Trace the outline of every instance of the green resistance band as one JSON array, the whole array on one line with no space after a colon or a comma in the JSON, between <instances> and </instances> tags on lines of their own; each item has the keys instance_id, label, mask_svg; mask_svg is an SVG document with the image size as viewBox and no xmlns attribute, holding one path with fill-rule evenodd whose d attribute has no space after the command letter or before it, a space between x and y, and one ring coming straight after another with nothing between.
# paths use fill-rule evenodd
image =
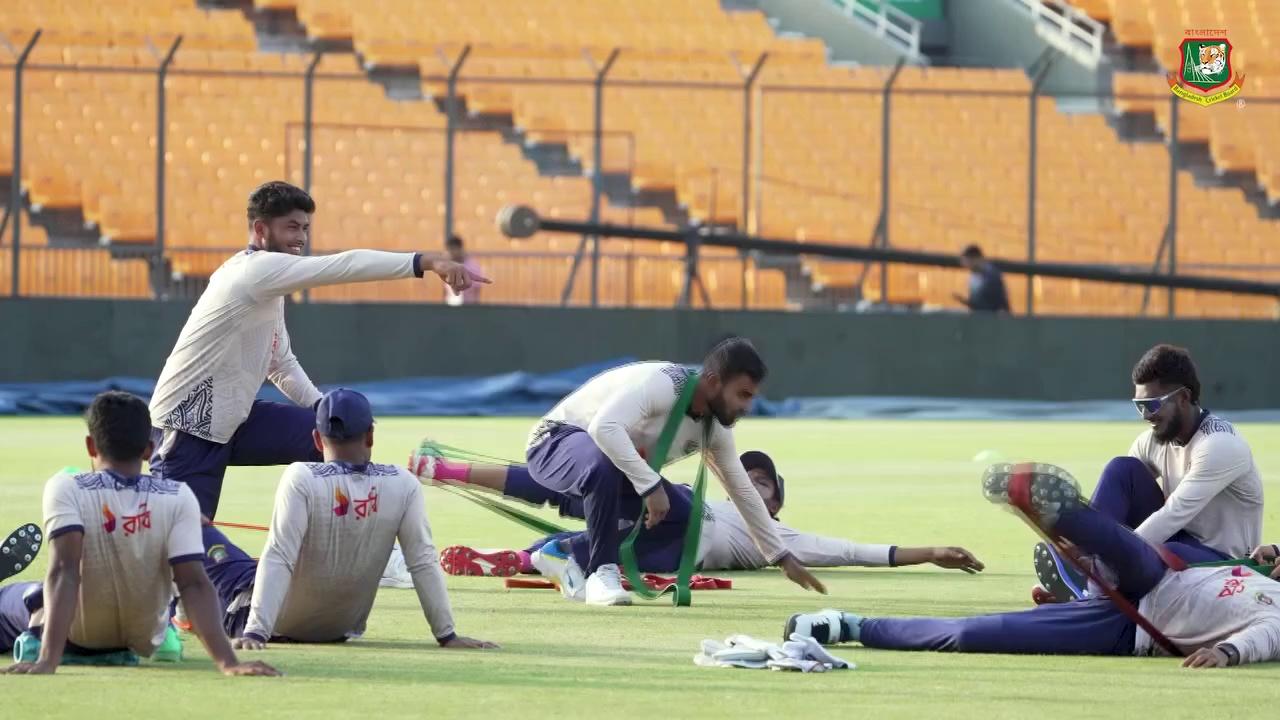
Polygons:
<instances>
[{"instance_id":1,"label":"green resistance band","mask_svg":"<svg viewBox=\"0 0 1280 720\"><path fill-rule=\"evenodd\" d=\"M1264 565L1247 558L1234 559L1190 564L1189 567L1193 568L1210 567L1242 566L1261 574L1269 577L1274 569L1275 565Z\"/></svg>"},{"instance_id":2,"label":"green resistance band","mask_svg":"<svg viewBox=\"0 0 1280 720\"><path fill-rule=\"evenodd\" d=\"M705 454L710 440L711 420L709 415L703 422L702 456L694 485L689 519L686 527L682 552L677 574L677 583L666 590L673 592L673 605L680 607L690 606L692 602L691 580L697 561L703 516L706 480L706 467ZM653 454L647 461L655 472L661 473L677 431L692 401L699 375L695 373L689 377L660 434ZM636 557L635 544L643 529L647 510L642 508L641 514L620 547L620 554L626 575L634 593L648 600L657 599L667 592L651 590L643 580Z\"/></svg>"},{"instance_id":3,"label":"green resistance band","mask_svg":"<svg viewBox=\"0 0 1280 720\"><path fill-rule=\"evenodd\" d=\"M478 491L463 487L439 483L438 488L467 500L543 535L548 535L567 532L567 529L524 510L496 499ZM472 452L459 448L425 440L420 445L419 454L431 454L452 459L473 462L482 462L507 466L515 464L507 460Z\"/></svg>"}]
</instances>

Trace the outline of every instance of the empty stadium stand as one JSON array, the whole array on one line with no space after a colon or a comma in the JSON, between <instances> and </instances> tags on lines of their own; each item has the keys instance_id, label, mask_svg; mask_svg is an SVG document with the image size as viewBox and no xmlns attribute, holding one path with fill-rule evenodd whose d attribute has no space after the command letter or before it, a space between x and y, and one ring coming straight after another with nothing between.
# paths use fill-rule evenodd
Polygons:
<instances>
[{"instance_id":1,"label":"empty stadium stand","mask_svg":"<svg viewBox=\"0 0 1280 720\"><path fill-rule=\"evenodd\" d=\"M319 204L312 247L319 253L359 246L404 250L438 246L444 217L445 79L465 46L471 46L457 89L468 120L456 137L455 228L499 282L485 291L486 302L558 303L579 239L549 236L514 245L495 230L492 217L502 205L526 202L550 217L585 217L590 209L593 174L622 178L635 194L625 203L612 193L600 214L608 222L666 226L688 221L742 228L773 237L869 244L880 220L883 91L889 68L829 66L820 41L778 37L759 12L727 12L714 0L656 3L639 0L526 0L513 4L452 0L260 0L212 10L189 0L24 0L0 6L0 22L11 49L21 47L36 27L45 30L25 74L23 186L31 211L76 213L108 247L82 246L78 268L101 269L112 281L50 279L36 262L22 292L150 296L147 264L121 250L155 242L156 68L175 36L184 36L167 80L165 272L177 277L204 278L244 236L243 197L259 182L280 176L301 184L305 53L262 53L246 11L294 15L310 39L342 49L326 53L316 71L312 190ZM1026 256L1029 79L1019 70L903 67L893 86L888 230L893 246L951 253L973 242L993 256ZM1063 114L1051 98L1041 98L1038 117L1037 258L1046 260L1151 266L1165 228L1169 159L1162 144L1123 140L1103 116ZM1273 46L1280 6L1260 0L1073 0L1081 9L1109 25L1117 41L1172 65L1183 25L1212 22L1230 29L1249 75L1248 97L1274 92ZM1280 265L1278 226L1231 187L1203 187L1180 171L1178 265ZM1280 199L1280 104L1180 109L1179 141L1205 143L1222 172L1254 174L1273 200ZM674 302L683 284L683 247L609 240L601 243L600 303L661 306ZM890 266L886 293L878 268L807 258L803 275L818 289L860 285L865 298L952 306L966 279L959 271ZM704 251L701 280L714 307L752 306L783 309L796 301L795 276L722 251ZM1142 306L1141 288L1038 278L1031 283L1038 312L1064 314L1133 314ZM1149 113L1167 133L1168 88L1156 73L1117 73L1115 92L1159 97L1116 100L1121 112ZM1275 302L1180 291L1179 312L1186 315L1275 317ZM401 283L317 290L312 299L439 302L439 287ZM0 174L12 174L13 72L0 69ZM594 78L616 47L603 95L604 153L597 168L592 144ZM369 71L416 74L422 100L392 100ZM744 106L751 104L747 196L743 197ZM537 152L561 148L568 167L547 171ZM1025 281L1008 278L1015 312L1025 305ZM767 53L749 99L743 94L748 72ZM38 223L23 233L35 259L41 245ZM572 295L577 303L588 298L584 269ZM669 195L674 206L634 199Z\"/></svg>"}]
</instances>

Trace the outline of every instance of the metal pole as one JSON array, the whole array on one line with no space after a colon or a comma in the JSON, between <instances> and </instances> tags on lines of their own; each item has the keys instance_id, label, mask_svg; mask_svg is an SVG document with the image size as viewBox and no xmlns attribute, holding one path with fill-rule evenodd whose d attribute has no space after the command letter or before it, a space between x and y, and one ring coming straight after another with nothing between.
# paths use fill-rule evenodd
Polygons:
<instances>
[{"instance_id":1,"label":"metal pole","mask_svg":"<svg viewBox=\"0 0 1280 720\"><path fill-rule=\"evenodd\" d=\"M1027 197L1027 263L1035 264L1037 235L1036 215L1038 195L1037 177L1038 165L1038 99L1041 87L1055 59L1052 48L1047 48L1037 61L1040 66L1034 77L1029 96L1029 129ZM1034 316L1034 274L1026 277L1026 316Z\"/></svg>"},{"instance_id":2,"label":"metal pole","mask_svg":"<svg viewBox=\"0 0 1280 720\"><path fill-rule=\"evenodd\" d=\"M22 145L22 103L23 93L22 86L24 65L42 33L42 29L37 29L24 47L16 62L14 70L14 100L11 189L9 214L13 223L12 240L11 297L18 297L20 293L20 239L22 202L21 197Z\"/></svg>"},{"instance_id":3,"label":"metal pole","mask_svg":"<svg viewBox=\"0 0 1280 720\"><path fill-rule=\"evenodd\" d=\"M741 221L740 229L744 232L752 232L757 229L751 221L752 200L751 185L752 140L753 92L755 83L763 67L769 56L768 52L762 52L752 67L745 80L743 90L743 139L741 181ZM739 251L743 273L740 288L740 308L746 309L748 302L748 293L746 279L747 253Z\"/></svg>"},{"instance_id":4,"label":"metal pole","mask_svg":"<svg viewBox=\"0 0 1280 720\"><path fill-rule=\"evenodd\" d=\"M752 118L753 107L752 92L754 84L768 57L768 53L764 52L757 59L745 80L743 90L743 138L742 161L741 194L741 222L740 229L744 232L751 232L752 228L749 220L751 204L750 198L751 194L750 175L751 156Z\"/></svg>"},{"instance_id":5,"label":"metal pole","mask_svg":"<svg viewBox=\"0 0 1280 720\"><path fill-rule=\"evenodd\" d=\"M310 195L313 181L313 158L314 154L313 137L314 113L314 85L315 73L324 52L322 48L316 52L308 66L304 78L304 126L303 189ZM302 300L305 304L310 302L310 288L304 288L302 295ZM304 255L310 255L311 243L309 237L304 249Z\"/></svg>"},{"instance_id":6,"label":"metal pole","mask_svg":"<svg viewBox=\"0 0 1280 720\"><path fill-rule=\"evenodd\" d=\"M456 85L458 76L471 50L469 43L464 48L450 70L447 82L447 119L444 188L445 202L444 241L452 236L454 223L454 172L455 134L458 121Z\"/></svg>"},{"instance_id":7,"label":"metal pole","mask_svg":"<svg viewBox=\"0 0 1280 720\"><path fill-rule=\"evenodd\" d=\"M157 143L156 166L156 208L155 253L152 260L154 296L159 301L164 295L160 290L159 271L163 266L165 247L165 220L166 186L165 162L167 129L166 122L166 94L165 83L169 67L183 39L183 35L177 35L159 66L157 74Z\"/></svg>"},{"instance_id":8,"label":"metal pole","mask_svg":"<svg viewBox=\"0 0 1280 720\"><path fill-rule=\"evenodd\" d=\"M881 199L879 231L879 246L883 248L890 247L890 190L891 98L892 88L905 62L905 58L899 58L884 86L882 105L882 150ZM888 265L884 262L880 262L880 273L881 304L887 305L889 296Z\"/></svg>"},{"instance_id":9,"label":"metal pole","mask_svg":"<svg viewBox=\"0 0 1280 720\"><path fill-rule=\"evenodd\" d=\"M1168 274L1174 277L1177 273L1177 216L1178 188L1177 175L1179 163L1179 99L1176 95L1169 98L1171 113L1169 151L1170 156L1168 218ZM1175 317L1175 306L1176 290L1170 288L1167 292L1167 313L1170 318Z\"/></svg>"},{"instance_id":10,"label":"metal pole","mask_svg":"<svg viewBox=\"0 0 1280 720\"><path fill-rule=\"evenodd\" d=\"M315 73L324 51L319 49L314 55L306 70L304 81L304 146L303 169L303 189L309 193L311 192L313 180L313 140L314 108L314 85ZM309 244L304 250L309 254Z\"/></svg>"},{"instance_id":11,"label":"metal pole","mask_svg":"<svg viewBox=\"0 0 1280 720\"><path fill-rule=\"evenodd\" d=\"M620 49L614 48L596 74L594 89L594 118L593 122L594 164L590 222L599 223L601 199L604 191L603 154L603 93L607 75L620 53ZM599 266L600 262L600 237L596 235L591 237L592 251L591 274L591 307L598 307Z\"/></svg>"}]
</instances>

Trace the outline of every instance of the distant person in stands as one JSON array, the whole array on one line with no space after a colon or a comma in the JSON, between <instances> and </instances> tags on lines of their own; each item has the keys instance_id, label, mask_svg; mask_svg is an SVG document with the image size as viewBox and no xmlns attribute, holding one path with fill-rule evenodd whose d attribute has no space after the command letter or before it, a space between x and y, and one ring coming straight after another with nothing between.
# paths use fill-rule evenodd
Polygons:
<instances>
[{"instance_id":1,"label":"distant person in stands","mask_svg":"<svg viewBox=\"0 0 1280 720\"><path fill-rule=\"evenodd\" d=\"M457 235L451 235L446 242L446 250L450 260L462 266L474 275L482 275L480 267L466 252L462 238ZM455 292L452 287L446 286L446 303L451 306L478 304L480 300L480 290L478 284L473 284L460 292Z\"/></svg>"},{"instance_id":2,"label":"distant person in stands","mask_svg":"<svg viewBox=\"0 0 1280 720\"><path fill-rule=\"evenodd\" d=\"M975 245L969 245L963 251L960 258L962 266L969 270L969 293L968 298L955 294L957 300L974 312L1010 312L1008 297L1002 274L983 254L982 249Z\"/></svg>"}]
</instances>

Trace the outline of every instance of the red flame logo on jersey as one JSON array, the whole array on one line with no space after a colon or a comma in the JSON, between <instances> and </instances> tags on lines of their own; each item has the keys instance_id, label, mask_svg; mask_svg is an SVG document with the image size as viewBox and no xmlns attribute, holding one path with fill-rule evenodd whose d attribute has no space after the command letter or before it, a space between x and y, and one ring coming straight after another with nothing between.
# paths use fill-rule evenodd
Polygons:
<instances>
[{"instance_id":1,"label":"red flame logo on jersey","mask_svg":"<svg viewBox=\"0 0 1280 720\"><path fill-rule=\"evenodd\" d=\"M333 510L335 516L341 517L347 515L350 503L349 498L342 492L340 488L335 488L335 500L336 504Z\"/></svg>"},{"instance_id":2,"label":"red flame logo on jersey","mask_svg":"<svg viewBox=\"0 0 1280 720\"><path fill-rule=\"evenodd\" d=\"M114 532L116 525L116 519L114 515L105 502L102 506L102 512L104 517L103 528L105 532L110 533Z\"/></svg>"}]
</instances>

